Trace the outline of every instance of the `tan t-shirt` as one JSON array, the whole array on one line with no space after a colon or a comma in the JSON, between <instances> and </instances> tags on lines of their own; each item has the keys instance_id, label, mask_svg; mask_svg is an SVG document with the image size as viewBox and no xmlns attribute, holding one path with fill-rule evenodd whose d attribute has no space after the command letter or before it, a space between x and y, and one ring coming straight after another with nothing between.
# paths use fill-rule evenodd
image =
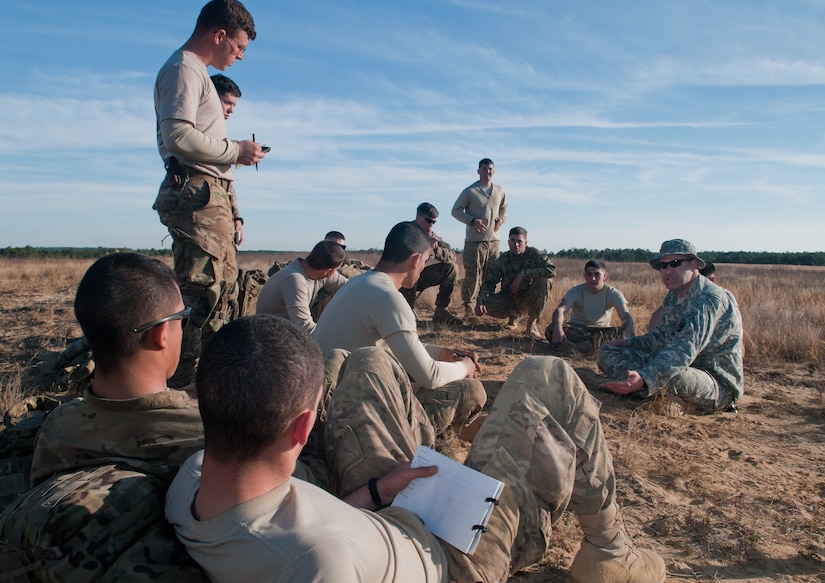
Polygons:
<instances>
[{"instance_id":1,"label":"tan t-shirt","mask_svg":"<svg viewBox=\"0 0 825 583\"><path fill-rule=\"evenodd\" d=\"M190 555L207 573L212 581L260 581L281 582L446 583L449 579L446 556L438 539L427 530L415 515L399 508L388 508L376 513L355 508L310 484L294 478L278 488L229 510L211 520L197 521L190 512L200 483L203 451L191 457L182 467L167 493L166 516Z\"/></svg>"},{"instance_id":2,"label":"tan t-shirt","mask_svg":"<svg viewBox=\"0 0 825 583\"><path fill-rule=\"evenodd\" d=\"M335 295L320 317L313 336L325 352L337 348L351 351L361 347L383 346L389 349L416 383L424 388L435 388L465 377L467 372L464 362L444 362L436 360L441 347L424 345L418 337L414 313L406 301L387 274L379 271L371 271L350 279Z\"/></svg>"},{"instance_id":3,"label":"tan t-shirt","mask_svg":"<svg viewBox=\"0 0 825 583\"><path fill-rule=\"evenodd\" d=\"M310 305L322 288L334 293L347 282L346 278L335 270L329 277L316 280L309 279L298 258L273 275L264 285L257 299L256 314L271 314L291 321L299 325L308 332L312 333L316 326L310 311Z\"/></svg>"},{"instance_id":4,"label":"tan t-shirt","mask_svg":"<svg viewBox=\"0 0 825 583\"><path fill-rule=\"evenodd\" d=\"M156 130L159 153L164 160L174 155L181 164L220 178L232 180L233 176L230 163L212 163L208 161L189 159L178 154L173 154L163 140L160 125L164 120L179 120L191 123L197 131L214 140L221 141L228 141L227 130L219 97L205 65L191 53L178 49L167 61L160 70L157 77L154 92L154 99L157 125Z\"/></svg>"},{"instance_id":5,"label":"tan t-shirt","mask_svg":"<svg viewBox=\"0 0 825 583\"><path fill-rule=\"evenodd\" d=\"M621 292L609 285L605 285L597 293L593 293L588 290L586 284L579 284L566 292L563 299L565 304L571 308L571 316L569 321L574 324L597 327L611 327L612 309L627 305L627 301Z\"/></svg>"}]
</instances>

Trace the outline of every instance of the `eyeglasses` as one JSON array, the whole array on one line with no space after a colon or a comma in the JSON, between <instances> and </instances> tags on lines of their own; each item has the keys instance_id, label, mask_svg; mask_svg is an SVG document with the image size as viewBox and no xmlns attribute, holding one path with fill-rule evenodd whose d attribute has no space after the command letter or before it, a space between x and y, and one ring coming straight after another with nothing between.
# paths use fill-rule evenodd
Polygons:
<instances>
[{"instance_id":1,"label":"eyeglasses","mask_svg":"<svg viewBox=\"0 0 825 583\"><path fill-rule=\"evenodd\" d=\"M176 320L182 320L182 327L186 327L188 319L192 309L191 307L186 307L180 311L160 319L132 329L132 333L142 333L164 322Z\"/></svg>"},{"instance_id":2,"label":"eyeglasses","mask_svg":"<svg viewBox=\"0 0 825 583\"><path fill-rule=\"evenodd\" d=\"M676 259L666 262L659 262L657 266L658 270L665 270L668 266L672 268L676 268L680 266L685 262L691 259L686 258L684 259Z\"/></svg>"},{"instance_id":3,"label":"eyeglasses","mask_svg":"<svg viewBox=\"0 0 825 583\"><path fill-rule=\"evenodd\" d=\"M437 219L433 219L422 215L422 217L428 224L432 225L436 223Z\"/></svg>"},{"instance_id":4,"label":"eyeglasses","mask_svg":"<svg viewBox=\"0 0 825 583\"><path fill-rule=\"evenodd\" d=\"M226 37L224 37L226 40L231 41L234 46L234 49L236 53L240 53L242 55L245 53L248 47L241 47L239 43L227 35Z\"/></svg>"}]
</instances>

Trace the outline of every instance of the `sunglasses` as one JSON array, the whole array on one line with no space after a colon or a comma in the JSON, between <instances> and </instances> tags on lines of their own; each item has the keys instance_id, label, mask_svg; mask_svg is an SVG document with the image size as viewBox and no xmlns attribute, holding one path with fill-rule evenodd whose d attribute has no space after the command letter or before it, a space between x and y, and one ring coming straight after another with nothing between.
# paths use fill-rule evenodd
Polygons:
<instances>
[{"instance_id":1,"label":"sunglasses","mask_svg":"<svg viewBox=\"0 0 825 583\"><path fill-rule=\"evenodd\" d=\"M186 307L180 311L160 319L132 329L132 333L136 333L136 334L144 332L164 322L176 320L182 320L182 327L186 327L188 319L192 309L191 307Z\"/></svg>"},{"instance_id":2,"label":"sunglasses","mask_svg":"<svg viewBox=\"0 0 825 583\"><path fill-rule=\"evenodd\" d=\"M663 270L667 268L667 267L676 268L680 266L685 262L691 259L675 259L667 262L659 262L657 266L658 270Z\"/></svg>"},{"instance_id":3,"label":"sunglasses","mask_svg":"<svg viewBox=\"0 0 825 583\"><path fill-rule=\"evenodd\" d=\"M438 219L433 219L422 215L422 216L427 223L431 225L435 224L437 220Z\"/></svg>"}]
</instances>

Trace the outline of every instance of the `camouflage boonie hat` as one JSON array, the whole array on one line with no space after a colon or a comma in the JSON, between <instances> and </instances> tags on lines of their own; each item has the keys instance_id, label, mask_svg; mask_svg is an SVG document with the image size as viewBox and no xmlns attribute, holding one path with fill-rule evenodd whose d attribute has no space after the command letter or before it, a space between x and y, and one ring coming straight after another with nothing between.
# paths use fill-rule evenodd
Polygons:
<instances>
[{"instance_id":1,"label":"camouflage boonie hat","mask_svg":"<svg viewBox=\"0 0 825 583\"><path fill-rule=\"evenodd\" d=\"M654 269L658 269L660 259L665 256L672 255L685 255L697 260L698 268L701 269L705 267L705 261L700 258L696 253L696 247L691 243L683 239L674 239L663 242L657 255L650 259L649 263Z\"/></svg>"}]
</instances>

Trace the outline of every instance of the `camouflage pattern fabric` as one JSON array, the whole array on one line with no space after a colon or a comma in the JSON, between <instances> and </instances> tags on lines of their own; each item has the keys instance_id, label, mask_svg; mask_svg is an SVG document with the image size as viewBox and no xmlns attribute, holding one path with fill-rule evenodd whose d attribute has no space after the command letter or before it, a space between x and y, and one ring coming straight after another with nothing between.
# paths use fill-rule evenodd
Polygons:
<instances>
[{"instance_id":1,"label":"camouflage pattern fabric","mask_svg":"<svg viewBox=\"0 0 825 583\"><path fill-rule=\"evenodd\" d=\"M343 264L338 270L341 275L349 279L371 270L373 268L360 260L346 259ZM335 293L322 288L318 293L315 299L310 306L310 311L312 318L316 323L319 319L321 314L331 300Z\"/></svg>"},{"instance_id":2,"label":"camouflage pattern fabric","mask_svg":"<svg viewBox=\"0 0 825 583\"><path fill-rule=\"evenodd\" d=\"M163 513L167 481L138 472L124 465L112 464L52 477L18 499L0 515L0 581L38 581L59 583L109 581L207 581L206 577L188 556L165 521Z\"/></svg>"},{"instance_id":3,"label":"camouflage pattern fabric","mask_svg":"<svg viewBox=\"0 0 825 583\"><path fill-rule=\"evenodd\" d=\"M479 288L480 283L485 280L493 264L499 258L499 240L483 241L466 241L463 251L463 262L465 274L462 286L462 302L466 311L473 311L473 303Z\"/></svg>"},{"instance_id":4,"label":"camouflage pattern fabric","mask_svg":"<svg viewBox=\"0 0 825 583\"><path fill-rule=\"evenodd\" d=\"M239 270L238 275L238 289L237 306L233 311L233 319L249 315L254 315L256 312L257 299L263 286L268 279L268 276L258 269L250 270Z\"/></svg>"},{"instance_id":5,"label":"camouflage pattern fabric","mask_svg":"<svg viewBox=\"0 0 825 583\"><path fill-rule=\"evenodd\" d=\"M487 400L487 394L481 381L473 378L466 378L457 380L435 388L424 388L412 382L414 394L421 404L437 436L442 436L450 427L467 425L473 422L481 412Z\"/></svg>"},{"instance_id":6,"label":"camouflage pattern fabric","mask_svg":"<svg viewBox=\"0 0 825 583\"><path fill-rule=\"evenodd\" d=\"M644 380L646 387L639 392L643 398L662 392L673 394L708 411L724 410L743 395L743 332L741 316L732 293L699 276L681 303L672 291L665 296L662 321L656 329L644 335L628 339L629 347L601 346L597 356L597 363L607 377L624 378L626 370L637 370Z\"/></svg>"},{"instance_id":7,"label":"camouflage pattern fabric","mask_svg":"<svg viewBox=\"0 0 825 583\"><path fill-rule=\"evenodd\" d=\"M552 285L551 279L555 274L555 267L547 255L532 247L527 247L521 255L515 255L508 251L504 253L494 262L479 291L479 298L486 307L490 315L497 318L517 317L522 314L527 313L531 319L539 319L544 311ZM516 294L509 293L514 279L521 274L523 278ZM499 283L501 287L499 293L494 293Z\"/></svg>"},{"instance_id":8,"label":"camouflage pattern fabric","mask_svg":"<svg viewBox=\"0 0 825 583\"><path fill-rule=\"evenodd\" d=\"M183 392L172 390L123 401L97 398L87 387L83 397L61 405L48 416L38 436L31 472L32 485L36 485L54 474L105 464L118 463L127 465L138 471L171 481L179 466L193 453L203 447L203 431L196 401Z\"/></svg>"},{"instance_id":9,"label":"camouflage pattern fabric","mask_svg":"<svg viewBox=\"0 0 825 583\"><path fill-rule=\"evenodd\" d=\"M566 344L585 354L590 354L596 351L604 342L615 339L619 339L624 337L624 331L622 327L604 327L586 326L569 322L563 325L563 331L566 338L565 343L559 345L558 348L563 348ZM545 329L545 336L549 343L553 344L553 335L554 327L552 323Z\"/></svg>"},{"instance_id":10,"label":"camouflage pattern fabric","mask_svg":"<svg viewBox=\"0 0 825 583\"><path fill-rule=\"evenodd\" d=\"M567 508L578 514L593 514L614 502L615 482L611 458L599 422L599 403L588 393L573 370L562 360L554 357L529 357L517 366L503 386L464 463L505 482L506 487L474 555L465 555L445 543L451 578L460 581L505 581L512 572L543 560L552 526ZM386 351L370 347L352 352L333 397L326 427L328 457L335 490L343 495L390 471L396 465L412 458L418 444L432 445L433 431L412 393L411 386L399 363Z\"/></svg>"},{"instance_id":11,"label":"camouflage pattern fabric","mask_svg":"<svg viewBox=\"0 0 825 583\"><path fill-rule=\"evenodd\" d=\"M0 433L0 510L29 488L30 470L36 437L48 414L60 404L57 400L47 396L36 396L25 399L8 410L4 416L4 427Z\"/></svg>"},{"instance_id":12,"label":"camouflage pattern fabric","mask_svg":"<svg viewBox=\"0 0 825 583\"><path fill-rule=\"evenodd\" d=\"M192 383L201 347L217 330L231 319L233 306L237 297L237 266L231 203L226 181L200 175L189 179L179 189L164 179L153 207L157 211L161 221L169 229L173 242L174 268L185 305L192 307L189 324L184 331L180 365L169 386L180 387Z\"/></svg>"},{"instance_id":13,"label":"camouflage pattern fabric","mask_svg":"<svg viewBox=\"0 0 825 583\"><path fill-rule=\"evenodd\" d=\"M401 288L400 291L410 306L413 307L418 293L435 286L439 287L435 303L436 308L442 308L446 309L449 306L455 285L456 276L457 272L455 264L450 262L432 264L424 268L421 273L415 288Z\"/></svg>"}]
</instances>

